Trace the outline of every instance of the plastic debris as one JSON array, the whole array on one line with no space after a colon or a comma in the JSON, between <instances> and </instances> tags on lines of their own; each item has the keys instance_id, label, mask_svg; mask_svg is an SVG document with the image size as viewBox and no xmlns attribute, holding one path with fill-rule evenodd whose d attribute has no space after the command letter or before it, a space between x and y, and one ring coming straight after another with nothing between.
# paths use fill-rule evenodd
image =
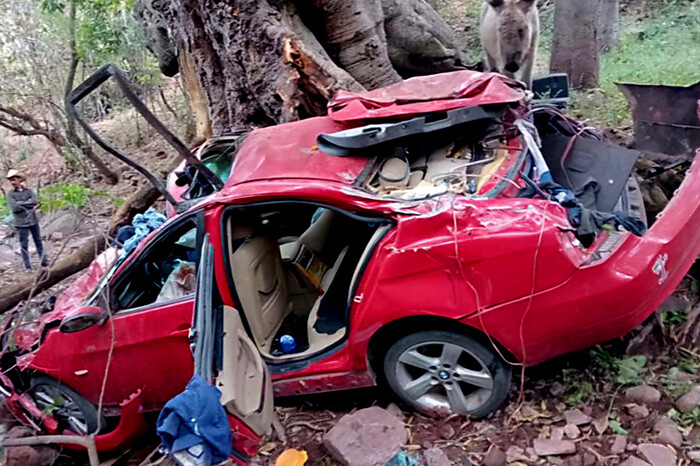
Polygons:
<instances>
[{"instance_id":1,"label":"plastic debris","mask_svg":"<svg viewBox=\"0 0 700 466\"><path fill-rule=\"evenodd\" d=\"M275 466L303 466L308 459L308 455L305 450L287 449L279 455L275 462Z\"/></svg>"}]
</instances>

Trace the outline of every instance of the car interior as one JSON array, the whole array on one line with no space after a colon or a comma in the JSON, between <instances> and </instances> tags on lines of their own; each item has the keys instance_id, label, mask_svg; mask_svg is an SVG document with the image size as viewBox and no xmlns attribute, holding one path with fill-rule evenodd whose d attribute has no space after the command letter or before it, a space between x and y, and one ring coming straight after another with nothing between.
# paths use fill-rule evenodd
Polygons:
<instances>
[{"instance_id":1,"label":"car interior","mask_svg":"<svg viewBox=\"0 0 700 466\"><path fill-rule=\"evenodd\" d=\"M150 304L171 301L193 294L196 286L196 269L199 252L197 248L197 230L195 220L185 222L165 237L161 238L144 253L129 273L121 274L129 278L117 283L112 292L112 306L115 311L139 308Z\"/></svg>"},{"instance_id":2,"label":"car interior","mask_svg":"<svg viewBox=\"0 0 700 466\"><path fill-rule=\"evenodd\" d=\"M379 227L387 221L358 218L313 204L288 202L271 205L233 209L226 224L228 254L235 301L239 303L248 327L258 348L265 357L275 359L296 358L316 353L341 341L346 336L349 295L353 283L359 276L360 270L373 245L377 243L385 229Z\"/></svg>"}]
</instances>

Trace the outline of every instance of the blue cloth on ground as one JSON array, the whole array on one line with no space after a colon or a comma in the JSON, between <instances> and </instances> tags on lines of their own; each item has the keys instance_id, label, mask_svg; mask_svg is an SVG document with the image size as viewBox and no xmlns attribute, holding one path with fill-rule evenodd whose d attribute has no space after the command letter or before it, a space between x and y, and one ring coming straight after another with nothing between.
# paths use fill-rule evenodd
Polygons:
<instances>
[{"instance_id":1,"label":"blue cloth on ground","mask_svg":"<svg viewBox=\"0 0 700 466\"><path fill-rule=\"evenodd\" d=\"M157 422L157 432L165 449L174 453L201 444L208 449L213 464L226 460L230 456L232 447L232 435L228 422L226 413L220 402L221 392L215 387L207 383L201 376L194 375L188 384L184 392L169 400L159 415Z\"/></svg>"}]
</instances>

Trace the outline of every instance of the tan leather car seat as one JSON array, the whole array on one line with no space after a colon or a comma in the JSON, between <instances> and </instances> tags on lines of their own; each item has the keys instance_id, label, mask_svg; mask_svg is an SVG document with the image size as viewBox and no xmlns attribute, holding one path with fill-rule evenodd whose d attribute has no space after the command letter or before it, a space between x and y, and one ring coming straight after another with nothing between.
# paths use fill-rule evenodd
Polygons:
<instances>
[{"instance_id":1,"label":"tan leather car seat","mask_svg":"<svg viewBox=\"0 0 700 466\"><path fill-rule=\"evenodd\" d=\"M234 227L232 238L234 241L243 239L243 243L236 249L231 258L232 274L235 288L256 343L262 351L269 352L272 341L276 333L286 316L292 312L292 304L290 300L278 244L267 237L254 235L249 231Z\"/></svg>"}]
</instances>

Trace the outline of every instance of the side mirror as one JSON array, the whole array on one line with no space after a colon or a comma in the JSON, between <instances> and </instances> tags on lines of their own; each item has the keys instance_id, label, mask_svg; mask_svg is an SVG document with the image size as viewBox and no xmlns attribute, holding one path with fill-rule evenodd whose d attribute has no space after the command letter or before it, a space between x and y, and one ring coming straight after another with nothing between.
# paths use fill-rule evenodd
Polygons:
<instances>
[{"instance_id":1,"label":"side mirror","mask_svg":"<svg viewBox=\"0 0 700 466\"><path fill-rule=\"evenodd\" d=\"M63 333L75 333L86 329L95 325L101 325L109 319L109 313L103 309L98 307L92 307L88 308L84 308L83 312L66 317L61 323L58 330Z\"/></svg>"}]
</instances>

